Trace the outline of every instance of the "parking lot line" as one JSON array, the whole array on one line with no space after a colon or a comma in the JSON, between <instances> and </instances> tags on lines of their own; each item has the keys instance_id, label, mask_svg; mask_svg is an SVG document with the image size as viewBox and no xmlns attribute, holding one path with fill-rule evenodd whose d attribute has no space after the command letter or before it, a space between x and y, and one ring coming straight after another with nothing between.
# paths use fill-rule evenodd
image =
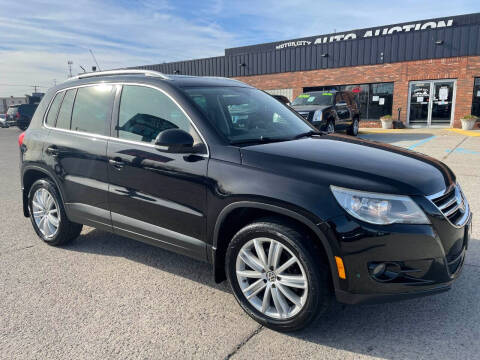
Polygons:
<instances>
[{"instance_id":1,"label":"parking lot line","mask_svg":"<svg viewBox=\"0 0 480 360\"><path fill-rule=\"evenodd\" d=\"M409 150L412 150L419 146L420 146L436 138L436 135L429 137L418 142L408 147Z\"/></svg>"}]
</instances>

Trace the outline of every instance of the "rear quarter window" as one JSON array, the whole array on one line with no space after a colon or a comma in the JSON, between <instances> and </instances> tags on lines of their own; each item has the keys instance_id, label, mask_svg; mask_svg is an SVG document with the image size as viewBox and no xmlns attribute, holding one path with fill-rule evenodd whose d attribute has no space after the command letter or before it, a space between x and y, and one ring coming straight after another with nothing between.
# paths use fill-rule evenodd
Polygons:
<instances>
[{"instance_id":1,"label":"rear quarter window","mask_svg":"<svg viewBox=\"0 0 480 360\"><path fill-rule=\"evenodd\" d=\"M46 120L46 124L49 126L54 127L59 109L65 92L62 91L56 95L50 107Z\"/></svg>"},{"instance_id":2,"label":"rear quarter window","mask_svg":"<svg viewBox=\"0 0 480 360\"><path fill-rule=\"evenodd\" d=\"M67 91L64 97L59 111L57 120L56 125L57 128L66 129L70 129L71 115L76 92L76 89L72 89Z\"/></svg>"},{"instance_id":3,"label":"rear quarter window","mask_svg":"<svg viewBox=\"0 0 480 360\"><path fill-rule=\"evenodd\" d=\"M114 87L111 85L98 85L79 88L76 96L72 114L71 130L90 133L94 134L105 135L107 131L107 127L111 114L114 96Z\"/></svg>"}]
</instances>

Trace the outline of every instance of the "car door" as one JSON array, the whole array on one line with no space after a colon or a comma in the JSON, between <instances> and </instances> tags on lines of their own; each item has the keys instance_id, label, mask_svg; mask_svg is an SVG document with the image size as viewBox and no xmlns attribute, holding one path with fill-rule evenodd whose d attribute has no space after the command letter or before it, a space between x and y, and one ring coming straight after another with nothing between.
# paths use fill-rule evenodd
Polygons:
<instances>
[{"instance_id":1,"label":"car door","mask_svg":"<svg viewBox=\"0 0 480 360\"><path fill-rule=\"evenodd\" d=\"M139 85L124 85L117 97L115 124L112 128L112 137L108 145L109 171L110 184L109 199L113 226L116 233L156 245L199 259L206 259L206 245L204 241L206 220L206 179L208 160L206 147L188 116L166 92L155 88ZM166 152L153 144L159 132L172 128L179 128L190 133L194 139L194 147L200 149L197 154L174 153Z\"/></svg>"},{"instance_id":2,"label":"car door","mask_svg":"<svg viewBox=\"0 0 480 360\"><path fill-rule=\"evenodd\" d=\"M350 121L350 113L346 100L342 92L337 92L335 98L335 109L337 114L337 118L336 127L340 130L344 130L349 125Z\"/></svg>"},{"instance_id":3,"label":"car door","mask_svg":"<svg viewBox=\"0 0 480 360\"><path fill-rule=\"evenodd\" d=\"M106 135L109 130L115 92L115 87L107 85L93 85L58 93L51 104L46 120L46 126L51 129L44 147L44 161L54 175L55 179L60 186L67 214L70 220L101 228L111 229L111 222L108 201L108 182L107 139Z\"/></svg>"}]
</instances>

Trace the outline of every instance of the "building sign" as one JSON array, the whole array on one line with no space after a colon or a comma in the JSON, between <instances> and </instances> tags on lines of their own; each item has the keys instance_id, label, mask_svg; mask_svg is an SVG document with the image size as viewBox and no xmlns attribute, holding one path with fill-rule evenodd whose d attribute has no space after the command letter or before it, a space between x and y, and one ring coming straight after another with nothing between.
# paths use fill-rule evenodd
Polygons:
<instances>
[{"instance_id":1,"label":"building sign","mask_svg":"<svg viewBox=\"0 0 480 360\"><path fill-rule=\"evenodd\" d=\"M300 40L284 42L275 46L275 50L280 50L285 48L306 46L330 43L339 41L350 40L361 38L368 38L394 34L394 33L407 32L412 32L422 30L450 27L453 25L453 19L446 20L430 21L420 23L412 23L401 25L396 25L389 27L378 28L342 33L338 33L319 37L307 40Z\"/></svg>"}]
</instances>

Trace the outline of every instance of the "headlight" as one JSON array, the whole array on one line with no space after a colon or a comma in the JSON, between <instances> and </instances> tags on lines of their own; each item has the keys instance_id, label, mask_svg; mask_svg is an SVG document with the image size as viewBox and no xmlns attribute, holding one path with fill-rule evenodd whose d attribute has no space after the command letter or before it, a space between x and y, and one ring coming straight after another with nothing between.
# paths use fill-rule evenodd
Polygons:
<instances>
[{"instance_id":1,"label":"headlight","mask_svg":"<svg viewBox=\"0 0 480 360\"><path fill-rule=\"evenodd\" d=\"M330 186L331 190L341 207L345 209L349 214L358 219L373 224L384 225L396 223L419 224L430 224L430 222L424 213L419 207L411 198L407 196L384 194L367 192L348 189L334 186Z\"/></svg>"},{"instance_id":2,"label":"headlight","mask_svg":"<svg viewBox=\"0 0 480 360\"><path fill-rule=\"evenodd\" d=\"M322 110L316 110L313 117L312 122L321 122L322 120Z\"/></svg>"}]
</instances>

